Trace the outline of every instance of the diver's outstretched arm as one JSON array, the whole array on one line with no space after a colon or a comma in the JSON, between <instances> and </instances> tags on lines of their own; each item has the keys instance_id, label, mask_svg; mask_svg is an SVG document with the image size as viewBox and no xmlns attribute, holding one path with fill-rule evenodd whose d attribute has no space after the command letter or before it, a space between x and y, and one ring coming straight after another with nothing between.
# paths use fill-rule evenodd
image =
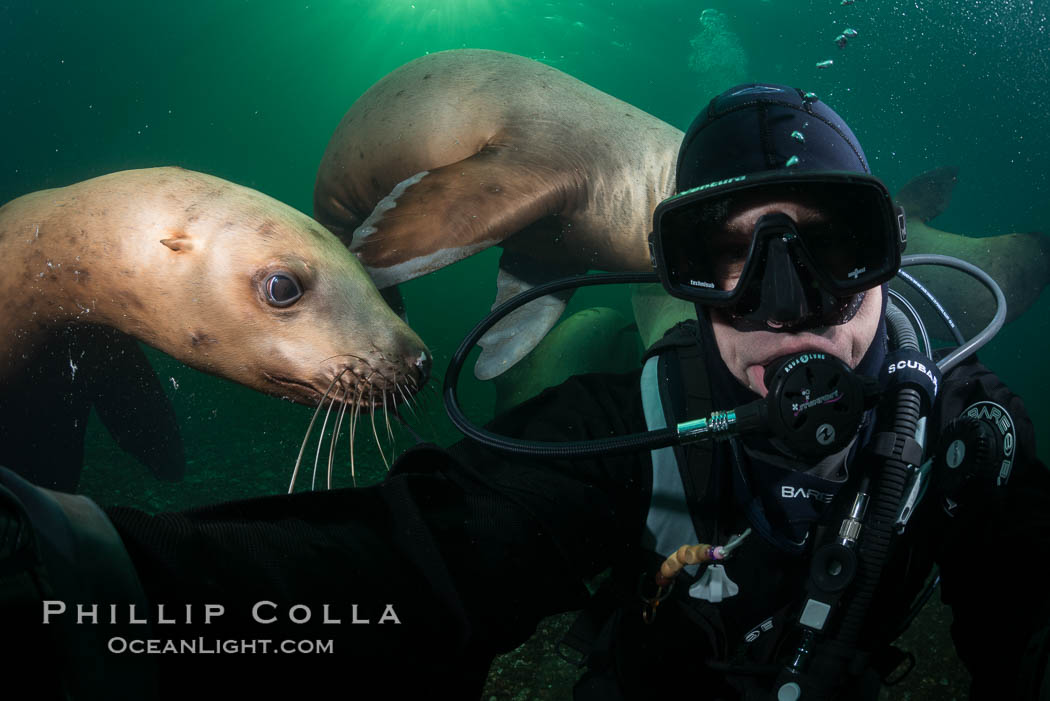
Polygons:
<instances>
[{"instance_id":1,"label":"diver's outstretched arm","mask_svg":"<svg viewBox=\"0 0 1050 701\"><path fill-rule=\"evenodd\" d=\"M581 606L587 591L562 552L531 515L478 482L458 474L451 456L437 448L411 450L400 460L392 477L375 487L252 499L183 512L153 515L120 506L103 513L90 499L38 489L5 469L0 477L0 564L0 613L5 659L66 659L47 682L71 698L135 699L212 697L220 693L276 698L278 688L300 693L305 679L313 688L367 681L392 684L397 693L441 689L460 699L479 695L492 658L528 639L542 616ZM13 582L25 584L17 597L3 596ZM35 649L26 645L22 632L9 622L32 633Z\"/></svg>"}]
</instances>

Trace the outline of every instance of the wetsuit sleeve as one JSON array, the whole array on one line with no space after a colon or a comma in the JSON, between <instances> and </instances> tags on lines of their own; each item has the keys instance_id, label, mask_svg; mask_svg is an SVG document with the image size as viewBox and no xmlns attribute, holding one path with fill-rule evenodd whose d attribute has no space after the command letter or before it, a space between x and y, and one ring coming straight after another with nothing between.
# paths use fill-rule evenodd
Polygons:
<instances>
[{"instance_id":1,"label":"wetsuit sleeve","mask_svg":"<svg viewBox=\"0 0 1050 701\"><path fill-rule=\"evenodd\" d=\"M1043 570L1050 557L1050 471L1037 459L1034 428L1021 399L984 367L975 362L962 369L965 379L945 384L944 421L949 421L977 401L991 401L1006 409L1016 428L1015 455L1007 483L998 487L999 466L975 478L958 497L958 516L949 520L937 555L942 577L942 598L953 610L952 634L958 653L973 675L972 699L1026 698L1045 663L1046 648L1038 649L1040 639L1046 636L1050 617L1050 599Z\"/></svg>"},{"instance_id":2,"label":"wetsuit sleeve","mask_svg":"<svg viewBox=\"0 0 1050 701\"><path fill-rule=\"evenodd\" d=\"M573 463L548 463L502 456L464 442L448 452L433 446L414 449L401 457L386 482L368 488L255 499L170 514L149 515L129 508L112 508L107 512L127 546L150 602L180 612L188 604L196 614L193 625L182 623L160 631L183 638L189 634L242 638L315 638L335 640L337 660L276 657L260 666L254 657L223 658L222 678L241 665L244 671L235 689L239 695L247 686L268 693L290 673L327 679L333 672L374 677L401 673L406 664L415 671L398 688L458 690L476 697L492 657L525 641L543 616L581 607L587 598L583 580L607 567L623 542L625 509L633 509L637 494L624 506L637 458ZM501 418L492 428L550 440L605 435L618 430L630 410L616 382L574 381ZM187 691L205 659L161 657L162 687ZM303 605L314 613L307 624L289 623L289 610ZM205 625L200 619L207 604L223 605L224 615ZM325 608L339 624L322 623Z\"/></svg>"},{"instance_id":3,"label":"wetsuit sleeve","mask_svg":"<svg viewBox=\"0 0 1050 701\"><path fill-rule=\"evenodd\" d=\"M617 553L639 539L652 471L647 452L617 456L555 460L499 454L467 439L453 446L451 451L463 465L471 466L474 477L519 506L545 527L567 559L577 565L582 576L591 576L606 568ZM554 443L587 441L646 431L639 389L639 372L626 375L591 374L574 377L495 420L487 428L498 435ZM600 519L587 505L596 498L603 502Z\"/></svg>"}]
</instances>

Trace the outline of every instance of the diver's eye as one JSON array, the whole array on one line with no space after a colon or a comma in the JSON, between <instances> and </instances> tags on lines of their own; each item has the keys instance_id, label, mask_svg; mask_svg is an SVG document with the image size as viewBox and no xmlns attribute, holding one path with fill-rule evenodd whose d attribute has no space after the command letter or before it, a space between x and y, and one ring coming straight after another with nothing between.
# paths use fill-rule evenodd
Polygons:
<instances>
[{"instance_id":1,"label":"diver's eye","mask_svg":"<svg viewBox=\"0 0 1050 701\"><path fill-rule=\"evenodd\" d=\"M291 273L279 272L271 275L265 280L265 290L268 303L277 307L288 307L302 297L303 291L299 282Z\"/></svg>"}]
</instances>

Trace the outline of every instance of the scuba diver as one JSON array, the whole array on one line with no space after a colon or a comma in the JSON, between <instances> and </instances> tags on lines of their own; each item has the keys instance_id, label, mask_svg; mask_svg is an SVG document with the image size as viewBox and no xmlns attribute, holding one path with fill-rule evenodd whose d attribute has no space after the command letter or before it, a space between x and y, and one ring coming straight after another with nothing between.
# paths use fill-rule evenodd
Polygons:
<instances>
[{"instance_id":1,"label":"scuba diver","mask_svg":"<svg viewBox=\"0 0 1050 701\"><path fill-rule=\"evenodd\" d=\"M953 614L952 639L972 675L971 698L1047 698L1050 598L1038 570L1050 555L1050 475L1036 456L1033 427L1019 398L973 357L973 340L937 359L890 297L888 282L900 269L906 224L845 121L814 95L776 84L738 85L710 102L686 132L677 162L676 194L657 208L650 242L655 270L668 293L695 304L697 319L679 323L646 352L642 369L625 375L579 375L502 415L448 450L424 443L402 454L385 481L372 487L262 498L155 516L121 506L102 511L87 498L42 490L0 470L0 659L49 658L55 673L35 679L35 698L137 698L296 693L337 685L350 697L360 683L394 697L440 692L459 699L479 696L492 659L529 638L540 618L565 611L581 612L562 645L585 669L574 691L575 699L666 698L670 692L700 699L876 699L882 685L907 671L906 655L892 646L938 580ZM265 642L328 641L321 654L259 648Z\"/></svg>"}]
</instances>

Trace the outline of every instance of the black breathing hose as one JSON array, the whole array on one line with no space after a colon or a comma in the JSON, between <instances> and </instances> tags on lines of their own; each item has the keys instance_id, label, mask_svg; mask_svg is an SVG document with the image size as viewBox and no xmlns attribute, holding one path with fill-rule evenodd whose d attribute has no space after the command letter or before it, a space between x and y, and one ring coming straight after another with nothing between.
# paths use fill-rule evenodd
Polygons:
<instances>
[{"instance_id":1,"label":"black breathing hose","mask_svg":"<svg viewBox=\"0 0 1050 701\"><path fill-rule=\"evenodd\" d=\"M620 454L669 446L677 442L677 430L670 428L603 439L574 442L559 442L555 443L519 440L496 434L474 425L460 409L456 395L458 378L467 356L485 332L512 310L540 297L565 289L605 284L640 283L655 283L660 281L655 273L605 273L554 281L531 289L514 297L493 310L491 314L476 325L464 339L453 355L445 375L443 391L446 409L451 421L467 436L498 451L544 458L555 457L568 459L604 455Z\"/></svg>"},{"instance_id":2,"label":"black breathing hose","mask_svg":"<svg viewBox=\"0 0 1050 701\"><path fill-rule=\"evenodd\" d=\"M857 647L869 608L892 548L894 529L900 506L913 466L904 459L906 446L915 437L921 410L921 395L917 389L905 387L898 390L887 420L879 420L876 430L894 434L892 450L884 458L883 468L877 475L876 493L869 516L861 533L859 565L855 587L843 615L836 638L838 642L853 648ZM901 313L900 318L887 315L890 332L897 341L899 347L918 350L914 331Z\"/></svg>"}]
</instances>

